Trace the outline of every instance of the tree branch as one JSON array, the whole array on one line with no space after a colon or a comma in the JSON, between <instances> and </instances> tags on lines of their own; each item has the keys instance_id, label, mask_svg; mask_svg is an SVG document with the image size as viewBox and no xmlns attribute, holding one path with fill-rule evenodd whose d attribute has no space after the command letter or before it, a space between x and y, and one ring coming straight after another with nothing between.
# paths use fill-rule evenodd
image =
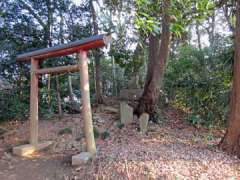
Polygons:
<instances>
[{"instance_id":1,"label":"tree branch","mask_svg":"<svg viewBox=\"0 0 240 180\"><path fill-rule=\"evenodd\" d=\"M28 5L25 1L19 0L25 8L26 9L28 10L30 14L34 16L34 18L38 21L40 25L44 28L46 27L45 23L43 22L39 16L40 15L37 15L30 5Z\"/></svg>"}]
</instances>

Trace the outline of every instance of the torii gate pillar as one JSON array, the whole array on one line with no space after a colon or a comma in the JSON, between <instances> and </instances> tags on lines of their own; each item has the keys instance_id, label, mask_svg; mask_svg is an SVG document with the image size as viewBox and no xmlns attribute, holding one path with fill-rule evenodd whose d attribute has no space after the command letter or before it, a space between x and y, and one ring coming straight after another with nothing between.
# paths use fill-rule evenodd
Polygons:
<instances>
[{"instance_id":1,"label":"torii gate pillar","mask_svg":"<svg viewBox=\"0 0 240 180\"><path fill-rule=\"evenodd\" d=\"M34 146L36 146L38 143L38 82L39 78L37 73L36 72L39 68L39 61L32 58L31 61L31 82L30 99L30 144Z\"/></svg>"},{"instance_id":2,"label":"torii gate pillar","mask_svg":"<svg viewBox=\"0 0 240 180\"><path fill-rule=\"evenodd\" d=\"M39 75L36 73L39 68L39 60L37 60L33 58L31 58L31 80L30 99L30 137L29 144L18 146L13 148L13 153L20 156L26 156L32 154L34 151L43 149L47 147L53 143L51 141L47 141L39 143L38 142L38 87Z\"/></svg>"},{"instance_id":3,"label":"torii gate pillar","mask_svg":"<svg viewBox=\"0 0 240 180\"><path fill-rule=\"evenodd\" d=\"M92 116L90 100L90 90L89 85L88 68L88 64L87 51L80 51L78 54L78 59L80 71L80 80L81 92L83 108L82 110L84 123L84 128L86 140L87 147L87 151L93 154L97 153L96 152L96 147L94 137L92 120Z\"/></svg>"}]
</instances>

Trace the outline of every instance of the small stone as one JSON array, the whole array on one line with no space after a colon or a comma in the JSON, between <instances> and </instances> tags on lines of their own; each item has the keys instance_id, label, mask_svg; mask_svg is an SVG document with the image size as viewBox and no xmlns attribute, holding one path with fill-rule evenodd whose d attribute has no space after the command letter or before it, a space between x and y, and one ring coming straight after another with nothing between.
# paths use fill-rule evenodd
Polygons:
<instances>
[{"instance_id":1,"label":"small stone","mask_svg":"<svg viewBox=\"0 0 240 180\"><path fill-rule=\"evenodd\" d=\"M99 123L101 124L105 122L105 120L100 117L101 116L96 115L94 116L93 117L94 122Z\"/></svg>"},{"instance_id":2,"label":"small stone","mask_svg":"<svg viewBox=\"0 0 240 180\"><path fill-rule=\"evenodd\" d=\"M140 130L142 134L145 134L146 133L148 128L149 115L150 114L144 113L140 116L139 120L140 124Z\"/></svg>"},{"instance_id":3,"label":"small stone","mask_svg":"<svg viewBox=\"0 0 240 180\"><path fill-rule=\"evenodd\" d=\"M85 164L90 160L92 159L93 155L92 153L88 152L83 152L77 155L73 156L72 157L72 164L73 166Z\"/></svg>"},{"instance_id":4,"label":"small stone","mask_svg":"<svg viewBox=\"0 0 240 180\"><path fill-rule=\"evenodd\" d=\"M121 123L125 125L127 124L131 124L133 121L133 108L130 106L125 102L121 102L120 105L120 115Z\"/></svg>"},{"instance_id":5,"label":"small stone","mask_svg":"<svg viewBox=\"0 0 240 180\"><path fill-rule=\"evenodd\" d=\"M4 159L10 160L12 157L9 153L5 152L4 155Z\"/></svg>"}]
</instances>

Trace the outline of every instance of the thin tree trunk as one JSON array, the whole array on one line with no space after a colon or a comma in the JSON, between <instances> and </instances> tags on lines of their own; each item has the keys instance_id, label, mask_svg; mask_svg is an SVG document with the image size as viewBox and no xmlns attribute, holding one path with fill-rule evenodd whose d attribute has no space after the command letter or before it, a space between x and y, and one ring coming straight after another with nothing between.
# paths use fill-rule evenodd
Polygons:
<instances>
[{"instance_id":1,"label":"thin tree trunk","mask_svg":"<svg viewBox=\"0 0 240 180\"><path fill-rule=\"evenodd\" d=\"M69 99L71 111L74 110L75 111L74 101L74 97L72 85L72 78L70 74L68 76L68 83L69 95Z\"/></svg>"},{"instance_id":2,"label":"thin tree trunk","mask_svg":"<svg viewBox=\"0 0 240 180\"><path fill-rule=\"evenodd\" d=\"M20 100L23 100L23 65L21 64L19 65L20 71L19 78L17 82L19 89L20 93L19 91L20 96Z\"/></svg>"},{"instance_id":3,"label":"thin tree trunk","mask_svg":"<svg viewBox=\"0 0 240 180\"><path fill-rule=\"evenodd\" d=\"M74 99L73 94L72 83L72 79L71 75L68 75L68 80L69 92L70 102L73 103Z\"/></svg>"},{"instance_id":4,"label":"thin tree trunk","mask_svg":"<svg viewBox=\"0 0 240 180\"><path fill-rule=\"evenodd\" d=\"M102 88L101 73L100 61L99 54L99 50L96 50L97 53L95 53L95 59L94 57L95 61L95 86L96 96L96 100L98 104L102 104L103 103Z\"/></svg>"},{"instance_id":5,"label":"thin tree trunk","mask_svg":"<svg viewBox=\"0 0 240 180\"><path fill-rule=\"evenodd\" d=\"M95 66L94 70L95 78L94 77L95 83L95 88L96 96L96 100L98 104L102 104L103 102L102 90L101 73L100 56L100 50L98 49L94 51L94 56ZM92 13L93 27L93 31L96 36L98 34L99 26L98 28L96 13L93 4L93 0L91 0L91 9Z\"/></svg>"},{"instance_id":6,"label":"thin tree trunk","mask_svg":"<svg viewBox=\"0 0 240 180\"><path fill-rule=\"evenodd\" d=\"M170 6L170 1L168 0L164 0L162 8L163 10L162 31L161 36L161 45L159 42L159 38L151 34L149 38L149 58L147 76L145 82L144 91L142 97L140 98L138 106L135 112L139 115L144 112L150 113L151 114L155 112L156 107L160 93L160 89L162 85L163 76L164 76L165 65L168 58L170 46L170 17L168 13L168 9Z\"/></svg>"},{"instance_id":7,"label":"thin tree trunk","mask_svg":"<svg viewBox=\"0 0 240 180\"><path fill-rule=\"evenodd\" d=\"M59 76L57 74L56 79L56 88L57 94L58 110L58 114L60 120L63 114L62 109L62 101L61 97L60 88ZM63 30L63 15L61 10L60 13L60 18L61 16L60 24L60 28L59 39L62 44L64 43ZM49 15L50 20L49 24L52 20L52 15ZM51 31L52 28L50 28L50 35L52 34ZM50 0L49 2L51 2Z\"/></svg>"},{"instance_id":8,"label":"thin tree trunk","mask_svg":"<svg viewBox=\"0 0 240 180\"><path fill-rule=\"evenodd\" d=\"M213 14L211 18L212 22L211 20L211 30L210 37L209 40L210 38L210 42L211 48L214 44L214 40L215 28L215 12L213 12Z\"/></svg>"},{"instance_id":9,"label":"thin tree trunk","mask_svg":"<svg viewBox=\"0 0 240 180\"><path fill-rule=\"evenodd\" d=\"M208 19L207 24L208 22L209 26L205 27L205 29L207 32L210 45L210 46L212 49L214 45L214 41L215 27L215 12L214 10L212 16Z\"/></svg>"},{"instance_id":10,"label":"thin tree trunk","mask_svg":"<svg viewBox=\"0 0 240 180\"><path fill-rule=\"evenodd\" d=\"M57 95L58 109L59 118L63 117L62 116L62 111L61 100L60 87L59 78L60 77L56 76L56 85Z\"/></svg>"},{"instance_id":11,"label":"thin tree trunk","mask_svg":"<svg viewBox=\"0 0 240 180\"><path fill-rule=\"evenodd\" d=\"M111 83L113 83L112 94L113 96L117 96L117 90L116 77L115 62L114 55L112 58L112 78L113 82Z\"/></svg>"},{"instance_id":12,"label":"thin tree trunk","mask_svg":"<svg viewBox=\"0 0 240 180\"><path fill-rule=\"evenodd\" d=\"M48 96L47 94L48 98L47 96L47 102L49 110L50 112L51 110L51 76L49 73L48 77L48 81L47 84L48 82L47 86L47 90L48 94L47 92Z\"/></svg>"},{"instance_id":13,"label":"thin tree trunk","mask_svg":"<svg viewBox=\"0 0 240 180\"><path fill-rule=\"evenodd\" d=\"M199 28L199 24L197 21L196 26L196 30L197 38L198 48L201 52L202 49L201 44L201 37Z\"/></svg>"},{"instance_id":14,"label":"thin tree trunk","mask_svg":"<svg viewBox=\"0 0 240 180\"><path fill-rule=\"evenodd\" d=\"M232 15L230 14L232 13L228 11L230 10L231 12L230 8L232 7L228 7L226 4L224 7L223 5L223 12L228 25L230 31L233 32L235 31L235 28L231 21Z\"/></svg>"},{"instance_id":15,"label":"thin tree trunk","mask_svg":"<svg viewBox=\"0 0 240 180\"><path fill-rule=\"evenodd\" d=\"M224 137L221 141L219 145L220 148L230 154L234 154L240 157L240 146L239 142L240 138L240 0L237 0L236 20L235 39L235 51L234 64L233 77L233 81L230 106L230 113L228 121L228 127L226 133Z\"/></svg>"}]
</instances>

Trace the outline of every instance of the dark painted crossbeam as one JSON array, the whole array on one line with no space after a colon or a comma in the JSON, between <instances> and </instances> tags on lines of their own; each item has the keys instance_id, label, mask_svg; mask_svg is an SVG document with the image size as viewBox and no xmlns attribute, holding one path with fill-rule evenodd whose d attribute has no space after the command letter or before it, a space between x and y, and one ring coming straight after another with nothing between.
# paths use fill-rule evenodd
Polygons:
<instances>
[{"instance_id":1,"label":"dark painted crossbeam","mask_svg":"<svg viewBox=\"0 0 240 180\"><path fill-rule=\"evenodd\" d=\"M59 45L52 47L41 49L34 51L22 54L17 56L17 61L30 61L31 59L32 58L42 60L46 60L44 59L56 57L69 55L70 54L79 52L80 50L84 50L86 51L91 49L98 48L102 47L108 44L111 40L111 36L109 35L96 35L85 39L79 40L66 44Z\"/></svg>"}]
</instances>

